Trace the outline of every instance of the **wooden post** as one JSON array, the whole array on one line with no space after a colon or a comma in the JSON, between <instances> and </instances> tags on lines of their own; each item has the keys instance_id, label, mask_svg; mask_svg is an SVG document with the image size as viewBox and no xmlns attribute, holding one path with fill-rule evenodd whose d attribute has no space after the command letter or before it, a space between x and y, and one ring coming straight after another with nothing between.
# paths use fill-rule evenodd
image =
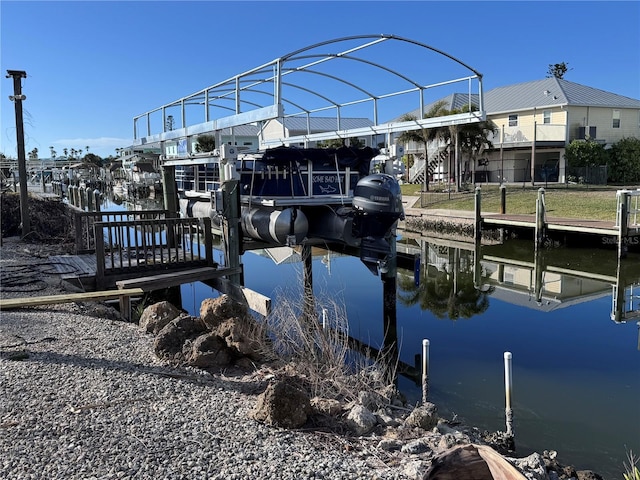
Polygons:
<instances>
[{"instance_id":1,"label":"wooden post","mask_svg":"<svg viewBox=\"0 0 640 480\"><path fill-rule=\"evenodd\" d=\"M308 243L303 243L301 246L301 254L303 266L303 311L302 313L305 324L310 328L316 320L315 315L315 304L313 290L312 254L311 247Z\"/></svg>"},{"instance_id":2,"label":"wooden post","mask_svg":"<svg viewBox=\"0 0 640 480\"><path fill-rule=\"evenodd\" d=\"M222 224L223 236L225 243L225 249L226 263L228 267L233 268L241 266L240 258L242 241L240 223L240 199L239 184L238 180L227 180L221 186L223 198L224 213ZM243 280L241 274L233 274L229 276L230 281L238 285L243 285Z\"/></svg>"},{"instance_id":3,"label":"wooden post","mask_svg":"<svg viewBox=\"0 0 640 480\"><path fill-rule=\"evenodd\" d=\"M501 184L500 189L500 214L506 214L506 186Z\"/></svg>"},{"instance_id":4,"label":"wooden post","mask_svg":"<svg viewBox=\"0 0 640 480\"><path fill-rule=\"evenodd\" d=\"M177 195L177 191L175 179L175 166L162 165L162 172L163 194L164 205L164 209L169 212L170 217L177 217L179 210Z\"/></svg>"},{"instance_id":5,"label":"wooden post","mask_svg":"<svg viewBox=\"0 0 640 480\"><path fill-rule=\"evenodd\" d=\"M481 189L478 185L475 189L475 195L474 204L475 216L474 233L474 237L478 242L481 237L481 226L482 222L481 209Z\"/></svg>"},{"instance_id":6,"label":"wooden post","mask_svg":"<svg viewBox=\"0 0 640 480\"><path fill-rule=\"evenodd\" d=\"M102 200L100 191L96 189L93 193L94 201L94 207L96 212L100 212L101 208L101 200Z\"/></svg>"},{"instance_id":7,"label":"wooden post","mask_svg":"<svg viewBox=\"0 0 640 480\"><path fill-rule=\"evenodd\" d=\"M75 253L78 254L83 248L83 232L82 228L83 224L83 216L78 213L79 212L74 212L74 223L75 245Z\"/></svg>"},{"instance_id":8,"label":"wooden post","mask_svg":"<svg viewBox=\"0 0 640 480\"><path fill-rule=\"evenodd\" d=\"M622 190L617 193L618 203L618 217L619 221L618 244L618 258L621 259L626 257L627 249L626 243L628 234L629 213L628 211L630 190Z\"/></svg>"},{"instance_id":9,"label":"wooden post","mask_svg":"<svg viewBox=\"0 0 640 480\"><path fill-rule=\"evenodd\" d=\"M213 266L214 262L213 257L213 237L211 225L211 218L207 217L202 218L203 224L205 244L205 253L208 266Z\"/></svg>"},{"instance_id":10,"label":"wooden post","mask_svg":"<svg viewBox=\"0 0 640 480\"><path fill-rule=\"evenodd\" d=\"M535 238L536 246L541 246L544 238L545 230L545 204L544 197L545 191L543 187L538 190L538 196L536 202L536 215Z\"/></svg>"},{"instance_id":11,"label":"wooden post","mask_svg":"<svg viewBox=\"0 0 640 480\"><path fill-rule=\"evenodd\" d=\"M102 222L95 222L93 226L96 252L96 286L98 290L103 289L105 284L105 246L102 226Z\"/></svg>"}]
</instances>

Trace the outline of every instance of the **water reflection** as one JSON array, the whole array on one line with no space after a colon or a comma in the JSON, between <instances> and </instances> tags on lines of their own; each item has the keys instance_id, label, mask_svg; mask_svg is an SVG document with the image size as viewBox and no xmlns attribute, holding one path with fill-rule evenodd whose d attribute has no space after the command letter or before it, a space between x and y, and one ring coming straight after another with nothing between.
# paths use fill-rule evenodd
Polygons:
<instances>
[{"instance_id":1,"label":"water reflection","mask_svg":"<svg viewBox=\"0 0 640 480\"><path fill-rule=\"evenodd\" d=\"M421 309L430 311L438 318L470 318L486 311L492 298L546 312L603 297L611 297L611 320L621 322L640 318L640 262L633 256L620 259L615 251L568 249L556 248L535 250L531 241L510 241L504 244L483 246L422 237L402 240L398 248L401 255L415 255L421 259L418 280L415 273L399 273L400 301L405 306L420 305Z\"/></svg>"},{"instance_id":2,"label":"water reflection","mask_svg":"<svg viewBox=\"0 0 640 480\"><path fill-rule=\"evenodd\" d=\"M399 272L398 279L399 292L398 298L402 305L409 306L419 304L421 309L430 311L438 318L447 318L454 320L461 318L470 318L486 311L489 306L489 295L494 292L494 287L490 286L484 287L487 276L486 272L480 274L483 288L477 288L476 274L475 255L472 251L427 242L423 240L420 246L420 258L425 260L420 262L419 281L412 276Z\"/></svg>"},{"instance_id":3,"label":"water reflection","mask_svg":"<svg viewBox=\"0 0 640 480\"><path fill-rule=\"evenodd\" d=\"M384 317L384 288L380 277L373 276L357 258L324 249L313 249L314 293L319 297L329 297L344 304L349 321L349 334L375 353L388 347L399 363L398 385L412 404L421 401L419 357L423 337L431 340L429 398L437 404L442 416L456 418L487 430L504 430L503 351L513 351L514 419L518 456L551 448L559 451L565 462L602 473L607 478L621 478L626 449L640 452L640 336L636 323L640 318L640 254L634 253L619 261L616 250L551 248L535 251L531 241L509 241L501 245L483 245L424 237L402 237L397 240L398 258L396 319ZM303 279L300 251L285 247L243 254L246 287L277 300L277 289ZM182 285L183 307L197 316L202 299L219 295L204 284Z\"/></svg>"}]
</instances>

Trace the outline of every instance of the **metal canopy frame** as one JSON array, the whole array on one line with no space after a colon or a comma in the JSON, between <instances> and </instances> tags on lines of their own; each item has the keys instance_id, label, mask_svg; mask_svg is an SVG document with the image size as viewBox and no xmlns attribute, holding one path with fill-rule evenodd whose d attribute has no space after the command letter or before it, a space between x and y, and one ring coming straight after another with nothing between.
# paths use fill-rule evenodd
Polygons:
<instances>
[{"instance_id":1,"label":"metal canopy frame","mask_svg":"<svg viewBox=\"0 0 640 480\"><path fill-rule=\"evenodd\" d=\"M292 143L396 133L414 130L485 121L481 73L453 56L423 43L394 35L383 34L349 36L317 43L297 50L240 74L137 116L133 118L134 146L181 139L205 133L216 133L223 129L252 124L260 126L260 148ZM417 55L425 53L447 61L463 72L461 77L428 82L399 71L399 67L391 65L389 56L376 55L375 48L386 42L394 42L404 48L419 47L409 63L420 65L424 60ZM457 88L460 83L465 84L469 97L469 112L424 119L426 94L438 95L435 90L443 88ZM397 119L404 111L420 111L417 120L379 122L379 101L417 93L417 103L394 114ZM342 128L341 119L349 117L343 113L351 107L359 107L360 113L365 105L370 111L356 118L369 118L374 124L367 127L351 129ZM335 111L336 126L333 130L311 134L309 119L327 111ZM284 121L285 117L307 117L307 134L287 137ZM282 120L282 136L266 139L262 134L265 123L275 119ZM318 53L318 48L343 44L350 47L336 53ZM179 119L179 128L169 128L167 119L175 111ZM351 97L342 99L343 91L348 91ZM431 101L444 97L444 95L431 97ZM364 70L371 71L373 75L367 75Z\"/></svg>"}]
</instances>

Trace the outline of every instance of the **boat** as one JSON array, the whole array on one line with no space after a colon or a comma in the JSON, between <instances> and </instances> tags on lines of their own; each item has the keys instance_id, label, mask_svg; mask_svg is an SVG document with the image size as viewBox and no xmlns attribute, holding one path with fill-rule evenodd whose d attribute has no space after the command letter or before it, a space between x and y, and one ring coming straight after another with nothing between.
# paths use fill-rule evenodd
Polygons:
<instances>
[{"instance_id":1,"label":"boat","mask_svg":"<svg viewBox=\"0 0 640 480\"><path fill-rule=\"evenodd\" d=\"M393 250L390 240L396 221L404 216L400 187L395 175L383 173L370 173L372 159L379 154L379 150L370 147L358 148L317 148L277 147L254 153L240 153L232 145L223 145L220 149L204 154L194 154L184 158L166 159L163 164L174 167L181 215L191 217L210 217L214 225L220 225L224 210L221 191L222 181L237 180L240 196L240 221L244 244L253 243L259 248L271 246L291 246L303 244L327 244L336 243L360 249L361 260L376 274Z\"/></svg>"},{"instance_id":2,"label":"boat","mask_svg":"<svg viewBox=\"0 0 640 480\"><path fill-rule=\"evenodd\" d=\"M136 154L116 161L111 166L109 170L109 178L111 187L114 192L123 195L131 195L144 198L153 193L162 191L162 186L161 175L153 165L152 161Z\"/></svg>"}]
</instances>

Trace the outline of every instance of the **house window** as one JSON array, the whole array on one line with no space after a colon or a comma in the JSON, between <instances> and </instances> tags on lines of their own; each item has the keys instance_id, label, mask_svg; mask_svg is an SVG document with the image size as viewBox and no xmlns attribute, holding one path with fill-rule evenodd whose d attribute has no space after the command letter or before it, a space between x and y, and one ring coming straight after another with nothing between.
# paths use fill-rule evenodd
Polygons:
<instances>
[{"instance_id":1,"label":"house window","mask_svg":"<svg viewBox=\"0 0 640 480\"><path fill-rule=\"evenodd\" d=\"M620 128L620 111L618 110L613 110L613 117L612 124L612 128Z\"/></svg>"},{"instance_id":2,"label":"house window","mask_svg":"<svg viewBox=\"0 0 640 480\"><path fill-rule=\"evenodd\" d=\"M512 127L518 126L518 115L516 114L512 114L511 116L510 114L508 118L509 122L509 126Z\"/></svg>"},{"instance_id":3,"label":"house window","mask_svg":"<svg viewBox=\"0 0 640 480\"><path fill-rule=\"evenodd\" d=\"M551 110L544 110L543 113L543 123L546 124L550 124L551 122Z\"/></svg>"}]
</instances>

